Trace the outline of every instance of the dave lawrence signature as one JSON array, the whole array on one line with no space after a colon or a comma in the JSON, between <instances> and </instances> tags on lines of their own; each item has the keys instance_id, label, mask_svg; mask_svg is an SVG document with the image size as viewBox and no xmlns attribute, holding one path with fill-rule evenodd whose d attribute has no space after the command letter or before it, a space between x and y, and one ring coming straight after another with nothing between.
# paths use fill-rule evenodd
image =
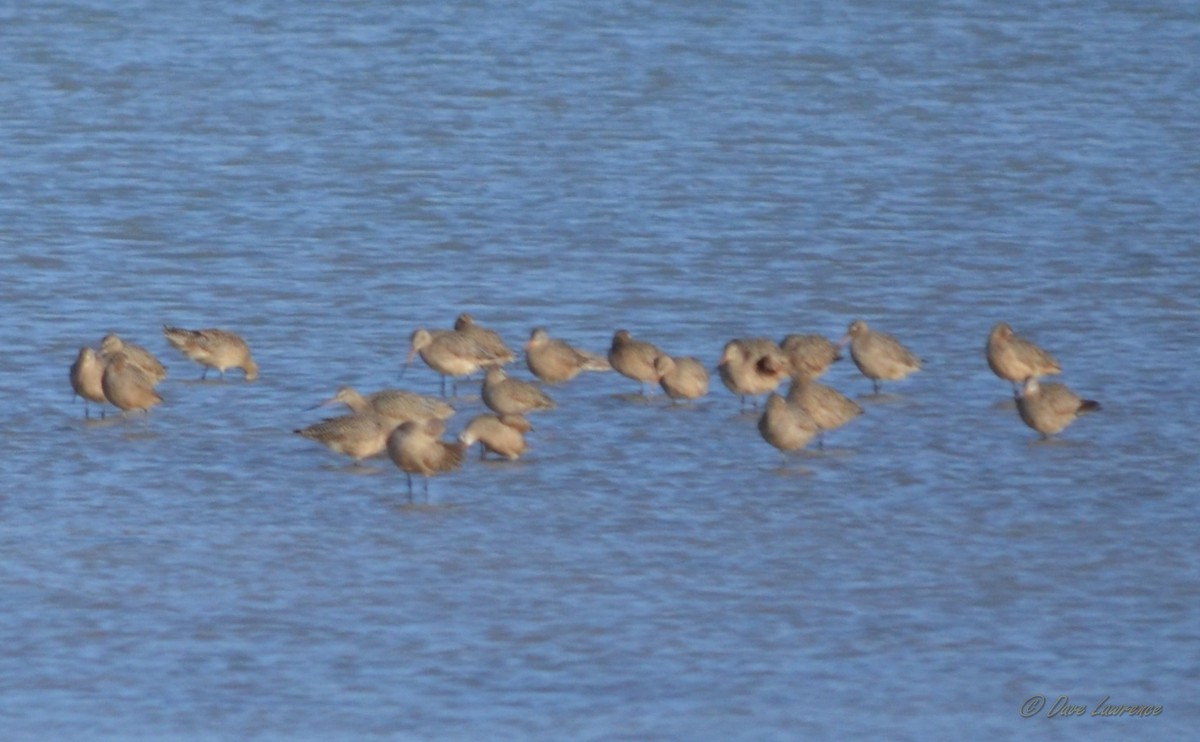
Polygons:
<instances>
[{"instance_id":1,"label":"dave lawrence signature","mask_svg":"<svg viewBox=\"0 0 1200 742\"><path fill-rule=\"evenodd\" d=\"M1106 696L1091 709L1085 705L1073 705L1067 695L1059 695L1047 711L1047 697L1040 695L1034 695L1027 699L1020 708L1020 715L1025 718L1032 718L1045 711L1046 718L1066 718L1086 716L1099 717L1119 717L1123 716L1142 717L1160 716L1164 706L1150 704L1132 705L1116 704L1110 703L1110 696Z\"/></svg>"}]
</instances>

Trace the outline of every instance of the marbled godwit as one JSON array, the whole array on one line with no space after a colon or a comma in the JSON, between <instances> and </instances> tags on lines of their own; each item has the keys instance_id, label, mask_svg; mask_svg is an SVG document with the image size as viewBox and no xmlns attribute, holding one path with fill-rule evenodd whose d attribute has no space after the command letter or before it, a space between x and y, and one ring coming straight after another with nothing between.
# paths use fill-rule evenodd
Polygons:
<instances>
[{"instance_id":1,"label":"marbled godwit","mask_svg":"<svg viewBox=\"0 0 1200 742\"><path fill-rule=\"evenodd\" d=\"M875 394L879 394L881 381L902 379L921 369L921 360L908 350L889 334L870 330L864 320L855 320L850 325L842 343L850 342L852 359L863 375L872 380Z\"/></svg>"},{"instance_id":2,"label":"marbled godwit","mask_svg":"<svg viewBox=\"0 0 1200 742\"><path fill-rule=\"evenodd\" d=\"M800 449L807 445L818 432L818 426L804 411L797 406L789 403L779 394L771 392L758 423L758 429L764 440L784 453Z\"/></svg>"},{"instance_id":3,"label":"marbled godwit","mask_svg":"<svg viewBox=\"0 0 1200 742\"><path fill-rule=\"evenodd\" d=\"M115 353L120 352L124 354L126 362L141 369L155 386L167 376L167 368L145 348L131 343L126 343L119 336L110 333L102 339L100 347L100 356L106 360Z\"/></svg>"},{"instance_id":4,"label":"marbled godwit","mask_svg":"<svg viewBox=\"0 0 1200 742\"><path fill-rule=\"evenodd\" d=\"M164 336L169 343L191 360L203 366L202 380L206 378L207 371L211 368L218 370L222 379L226 370L232 368L238 368L243 370L246 381L254 381L258 375L258 368L245 341L238 335L232 332L215 328L196 330L189 330L164 325L163 332Z\"/></svg>"},{"instance_id":5,"label":"marbled godwit","mask_svg":"<svg viewBox=\"0 0 1200 742\"><path fill-rule=\"evenodd\" d=\"M445 377L450 376L454 381L453 393L457 396L457 379L468 376L483 367L500 365L500 361L493 354L480 347L478 343L457 331L430 331L423 329L415 330L410 339L410 351L406 360L406 369L414 356L419 354L426 364L442 377L441 392L445 396Z\"/></svg>"},{"instance_id":6,"label":"marbled godwit","mask_svg":"<svg viewBox=\"0 0 1200 742\"><path fill-rule=\"evenodd\" d=\"M520 380L507 377L502 368L492 366L486 372L482 387L482 401L491 409L500 414L523 414L534 411L551 409L555 407L554 401L543 391L534 384Z\"/></svg>"},{"instance_id":7,"label":"marbled godwit","mask_svg":"<svg viewBox=\"0 0 1200 742\"><path fill-rule=\"evenodd\" d=\"M515 353L507 346L496 332L477 324L469 313L464 312L457 317L453 329L474 342L494 359L492 362L497 365L505 365L515 360Z\"/></svg>"},{"instance_id":8,"label":"marbled godwit","mask_svg":"<svg viewBox=\"0 0 1200 742\"><path fill-rule=\"evenodd\" d=\"M818 446L823 448L824 431L837 429L863 413L862 407L831 387L819 383L805 376L799 376L794 379L787 395L787 401L803 410L816 424L819 430Z\"/></svg>"},{"instance_id":9,"label":"marbled godwit","mask_svg":"<svg viewBox=\"0 0 1200 742\"><path fill-rule=\"evenodd\" d=\"M85 400L85 418L89 417L88 402L95 402L101 405L101 417L105 416L104 406L108 401L103 392L102 381L104 370L104 363L91 347L80 348L77 358L70 368L69 378L75 394Z\"/></svg>"},{"instance_id":10,"label":"marbled godwit","mask_svg":"<svg viewBox=\"0 0 1200 742\"><path fill-rule=\"evenodd\" d=\"M764 338L731 339L725 346L717 367L719 375L726 388L738 396L743 408L747 396L753 397L774 391L790 371L790 366L781 349L771 340Z\"/></svg>"},{"instance_id":11,"label":"marbled godwit","mask_svg":"<svg viewBox=\"0 0 1200 742\"><path fill-rule=\"evenodd\" d=\"M439 399L401 390L384 389L364 396L349 386L343 386L338 389L333 397L323 402L318 406L343 403L354 412L360 414L374 413L398 425L408 420L447 419L455 413L454 408Z\"/></svg>"},{"instance_id":12,"label":"marbled godwit","mask_svg":"<svg viewBox=\"0 0 1200 742\"><path fill-rule=\"evenodd\" d=\"M515 461L527 448L524 434L533 430L531 423L523 415L502 415L482 414L471 420L457 438L467 449L476 442L481 443L480 458L483 459L488 451Z\"/></svg>"},{"instance_id":13,"label":"marbled godwit","mask_svg":"<svg viewBox=\"0 0 1200 742\"><path fill-rule=\"evenodd\" d=\"M789 334L783 338L780 348L789 362L789 374L793 377L803 376L811 380L815 380L825 373L832 364L842 358L837 345L823 336L812 334Z\"/></svg>"},{"instance_id":14,"label":"marbled godwit","mask_svg":"<svg viewBox=\"0 0 1200 742\"><path fill-rule=\"evenodd\" d=\"M1073 422L1079 415L1102 409L1098 401L1082 399L1067 387L1059 383L1040 384L1034 376L1025 381L1021 394L1017 398L1017 409L1022 420L1045 439L1060 432Z\"/></svg>"},{"instance_id":15,"label":"marbled godwit","mask_svg":"<svg viewBox=\"0 0 1200 742\"><path fill-rule=\"evenodd\" d=\"M389 435L387 441L387 450L391 459L397 467L407 474L409 500L412 500L412 474L421 474L424 478L424 492L428 499L428 478L433 475L458 469L463 461L466 447L462 442L448 443L439 439L445 428L443 421L431 420L426 422L409 421L402 424Z\"/></svg>"},{"instance_id":16,"label":"marbled godwit","mask_svg":"<svg viewBox=\"0 0 1200 742\"><path fill-rule=\"evenodd\" d=\"M357 466L364 459L378 455L385 449L387 438L393 426L385 419L375 414L350 414L324 420L293 432L303 437L320 443L335 452L352 458Z\"/></svg>"},{"instance_id":17,"label":"marbled godwit","mask_svg":"<svg viewBox=\"0 0 1200 742\"><path fill-rule=\"evenodd\" d=\"M672 401L681 400L693 400L708 393L709 377L707 371L701 362L693 357L682 357L674 358L664 353L655 358L654 366L659 378L659 384Z\"/></svg>"},{"instance_id":18,"label":"marbled godwit","mask_svg":"<svg viewBox=\"0 0 1200 742\"><path fill-rule=\"evenodd\" d=\"M131 410L140 410L148 414L150 408L162 402L162 398L154 389L154 383L149 375L139 366L130 361L124 351L113 351L107 358L101 378L102 391L108 401L121 410L124 416Z\"/></svg>"},{"instance_id":19,"label":"marbled godwit","mask_svg":"<svg viewBox=\"0 0 1200 742\"><path fill-rule=\"evenodd\" d=\"M1011 381L1015 397L1018 393L1018 383L1029 378L1061 374L1061 368L1058 362L1047 352L1035 344L1017 335L1007 323L999 322L990 330L985 350L988 365L999 378Z\"/></svg>"},{"instance_id":20,"label":"marbled godwit","mask_svg":"<svg viewBox=\"0 0 1200 742\"><path fill-rule=\"evenodd\" d=\"M646 382L658 382L659 376L654 366L655 359L663 353L659 348L649 343L632 339L629 332L623 329L615 332L607 358L612 368L622 375L637 381L642 385L641 390L644 396Z\"/></svg>"},{"instance_id":21,"label":"marbled godwit","mask_svg":"<svg viewBox=\"0 0 1200 742\"><path fill-rule=\"evenodd\" d=\"M611 365L604 358L573 347L564 341L550 338L546 330L540 327L532 330L530 338L524 347L528 369L540 380L549 384L556 384L568 381L583 371L606 371L611 369Z\"/></svg>"}]
</instances>

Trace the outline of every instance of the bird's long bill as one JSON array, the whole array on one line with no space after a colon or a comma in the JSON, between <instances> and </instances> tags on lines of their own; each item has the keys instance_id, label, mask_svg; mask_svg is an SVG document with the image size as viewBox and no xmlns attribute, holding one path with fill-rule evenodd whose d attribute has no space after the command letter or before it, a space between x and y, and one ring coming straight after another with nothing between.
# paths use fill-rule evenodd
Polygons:
<instances>
[{"instance_id":1,"label":"bird's long bill","mask_svg":"<svg viewBox=\"0 0 1200 742\"><path fill-rule=\"evenodd\" d=\"M307 409L312 410L317 409L334 404L340 401L336 397L332 397L321 402Z\"/></svg>"},{"instance_id":2,"label":"bird's long bill","mask_svg":"<svg viewBox=\"0 0 1200 742\"><path fill-rule=\"evenodd\" d=\"M844 347L851 341L851 337L849 334L845 334L838 342L837 345L839 349Z\"/></svg>"},{"instance_id":3,"label":"bird's long bill","mask_svg":"<svg viewBox=\"0 0 1200 742\"><path fill-rule=\"evenodd\" d=\"M410 351L407 355L399 377L397 379L403 379L409 368L412 364L412 362L416 354L416 351Z\"/></svg>"}]
</instances>

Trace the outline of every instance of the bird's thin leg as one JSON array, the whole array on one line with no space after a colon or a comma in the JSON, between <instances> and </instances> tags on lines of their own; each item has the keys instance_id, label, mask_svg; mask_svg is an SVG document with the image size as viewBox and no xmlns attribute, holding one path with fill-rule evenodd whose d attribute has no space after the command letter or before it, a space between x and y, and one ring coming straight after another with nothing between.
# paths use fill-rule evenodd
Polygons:
<instances>
[{"instance_id":1,"label":"bird's thin leg","mask_svg":"<svg viewBox=\"0 0 1200 742\"><path fill-rule=\"evenodd\" d=\"M411 504L413 496L413 489L412 482L411 473L406 472L408 500Z\"/></svg>"},{"instance_id":2,"label":"bird's thin leg","mask_svg":"<svg viewBox=\"0 0 1200 742\"><path fill-rule=\"evenodd\" d=\"M880 382L877 380L873 380L874 395L879 395L880 391Z\"/></svg>"},{"instance_id":3,"label":"bird's thin leg","mask_svg":"<svg viewBox=\"0 0 1200 742\"><path fill-rule=\"evenodd\" d=\"M204 366L202 371L201 380L206 380L207 371L209 370L207 366Z\"/></svg>"}]
</instances>

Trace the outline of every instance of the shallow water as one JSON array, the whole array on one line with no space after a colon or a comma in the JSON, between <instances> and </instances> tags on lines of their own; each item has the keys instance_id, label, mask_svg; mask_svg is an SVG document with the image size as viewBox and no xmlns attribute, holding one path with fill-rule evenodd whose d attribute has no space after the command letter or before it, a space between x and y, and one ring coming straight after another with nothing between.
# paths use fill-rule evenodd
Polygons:
<instances>
[{"instance_id":1,"label":"shallow water","mask_svg":"<svg viewBox=\"0 0 1200 742\"><path fill-rule=\"evenodd\" d=\"M1200 584L1195 477L1200 177L1199 12L1185 3L1119 1L1002 7L976 2L771 4L539 3L180 3L139 7L98 0L0 9L6 61L0 73L0 307L0 391L9 402L0 512L0 718L7 738L168 737L655 738L1181 738L1199 722ZM924 371L862 402L867 414L785 465L718 381L702 402L673 407L614 374L587 374L551 392L560 406L536 418L527 459L478 463L431 482L429 503L407 504L403 476L384 459L362 470L288 431L321 418L309 409L341 384L437 391L438 378L419 362L399 378L412 329L447 326L464 309L518 347L534 325L599 352L619 326L672 352L715 363L727 338L817 331L837 339L856 316L900 338L925 360ZM988 328L1004 319L1057 355L1071 387L1105 406L1046 444L1021 423L981 355ZM171 369L149 421L84 421L65 378L76 351L112 330L152 349ZM253 346L261 379L208 381L160 337L161 323L236 328ZM1164 706L1153 719L1021 719L1021 704L1034 695ZM822 379L857 398L871 388L847 360ZM482 407L468 384L452 432Z\"/></svg>"}]
</instances>

